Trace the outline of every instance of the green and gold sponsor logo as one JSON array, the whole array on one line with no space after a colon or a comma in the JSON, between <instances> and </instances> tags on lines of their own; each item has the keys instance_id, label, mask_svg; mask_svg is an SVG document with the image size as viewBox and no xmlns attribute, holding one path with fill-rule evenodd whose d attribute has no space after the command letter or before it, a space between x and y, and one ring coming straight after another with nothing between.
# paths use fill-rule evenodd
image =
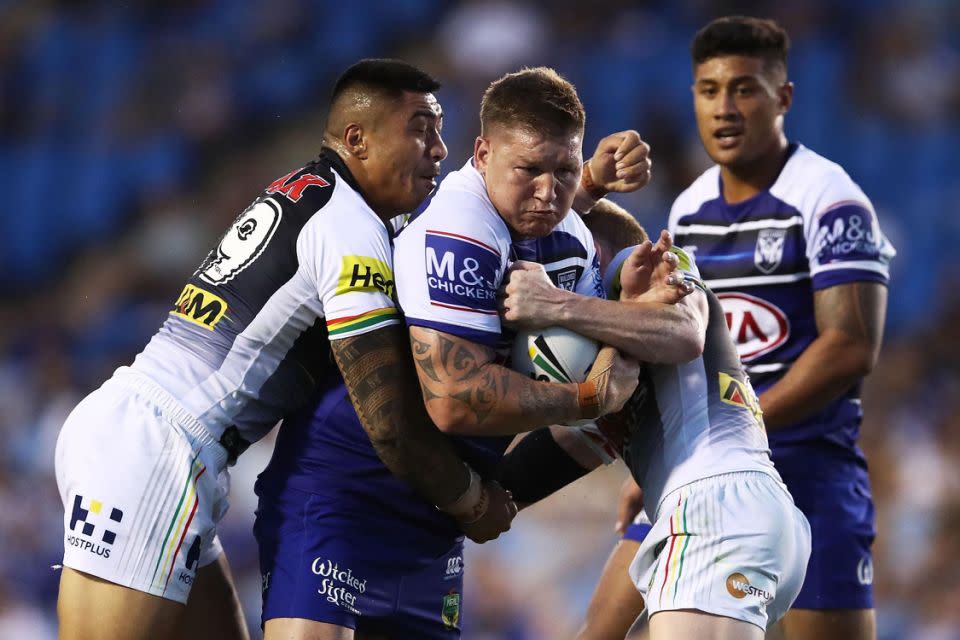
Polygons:
<instances>
[{"instance_id":1,"label":"green and gold sponsor logo","mask_svg":"<svg viewBox=\"0 0 960 640\"><path fill-rule=\"evenodd\" d=\"M366 256L351 255L342 257L342 266L336 289L336 295L352 292L380 292L393 299L395 292L395 288L392 270L389 265L378 259Z\"/></svg>"},{"instance_id":2,"label":"green and gold sponsor logo","mask_svg":"<svg viewBox=\"0 0 960 640\"><path fill-rule=\"evenodd\" d=\"M441 614L441 619L443 623L448 629L457 627L459 623L460 613L461 595L452 589L447 595L443 596Z\"/></svg>"},{"instance_id":3,"label":"green and gold sponsor logo","mask_svg":"<svg viewBox=\"0 0 960 640\"><path fill-rule=\"evenodd\" d=\"M204 328L212 331L220 320L225 316L228 306L225 300L205 290L187 283L169 314L179 317Z\"/></svg>"}]
</instances>

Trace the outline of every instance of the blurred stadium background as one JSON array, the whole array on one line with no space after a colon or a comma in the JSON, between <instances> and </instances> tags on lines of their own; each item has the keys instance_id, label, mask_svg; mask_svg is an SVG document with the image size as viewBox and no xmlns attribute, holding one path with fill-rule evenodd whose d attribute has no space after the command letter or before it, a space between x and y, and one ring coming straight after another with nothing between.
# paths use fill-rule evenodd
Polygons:
<instances>
[{"instance_id":1,"label":"blurred stadium background","mask_svg":"<svg viewBox=\"0 0 960 640\"><path fill-rule=\"evenodd\" d=\"M870 462L879 515L875 581L881 639L940 640L960 638L960 252L960 4L950 0L806 0L802 2L723 2L716 0L606 0L541 2L410 0L130 0L1 0L0 10L0 223L6 242L0 258L0 638L54 638L57 574L49 568L61 559L62 512L53 475L53 448L61 422L75 402L136 353L159 325L185 279L225 227L270 182L317 154L326 95L336 74L359 57L392 55L420 64L442 78L449 171L465 161L478 128L479 97L489 80L522 65L551 64L577 84L588 111L587 154L606 132L635 127L653 147L655 183L622 201L651 229L663 226L671 199L705 167L690 108L688 44L695 30L714 16L738 12L775 17L789 29L794 45L789 68L797 96L787 122L788 135L843 165L871 197L900 256L894 262L887 335L880 364L868 381L862 441ZM614 466L520 517L501 541L468 549L465 638L520 640L571 637L612 543L616 492L624 469ZM259 578L252 534L253 480L270 455L268 442L248 453L234 474L232 507L221 532L241 588L247 613L258 638Z\"/></svg>"}]
</instances>

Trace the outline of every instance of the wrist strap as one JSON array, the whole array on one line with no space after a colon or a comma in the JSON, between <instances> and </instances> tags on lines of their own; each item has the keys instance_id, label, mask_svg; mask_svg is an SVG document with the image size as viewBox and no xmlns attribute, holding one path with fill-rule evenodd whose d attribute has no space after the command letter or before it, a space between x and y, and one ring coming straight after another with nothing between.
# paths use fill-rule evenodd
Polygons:
<instances>
[{"instance_id":1,"label":"wrist strap","mask_svg":"<svg viewBox=\"0 0 960 640\"><path fill-rule=\"evenodd\" d=\"M586 419L593 419L597 418L601 415L602 410L597 382L594 378L578 384L578 402L581 412L581 418Z\"/></svg>"},{"instance_id":2,"label":"wrist strap","mask_svg":"<svg viewBox=\"0 0 960 640\"><path fill-rule=\"evenodd\" d=\"M474 521L480 517L486 509L486 497L480 476L468 465L464 463L470 475L470 480L467 489L453 502L437 508L459 520L473 518L470 522ZM475 515L479 507L483 507L479 517Z\"/></svg>"},{"instance_id":3,"label":"wrist strap","mask_svg":"<svg viewBox=\"0 0 960 640\"><path fill-rule=\"evenodd\" d=\"M607 195L608 191L595 183L593 178L589 160L587 160L583 166L581 181L581 185L587 194L596 201L601 199Z\"/></svg>"}]
</instances>

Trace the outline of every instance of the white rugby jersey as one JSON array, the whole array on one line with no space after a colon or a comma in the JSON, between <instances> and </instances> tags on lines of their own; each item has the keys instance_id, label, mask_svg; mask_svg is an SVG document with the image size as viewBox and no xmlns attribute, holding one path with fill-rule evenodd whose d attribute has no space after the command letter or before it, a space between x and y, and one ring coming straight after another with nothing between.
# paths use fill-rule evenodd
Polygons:
<instances>
[{"instance_id":1,"label":"white rugby jersey","mask_svg":"<svg viewBox=\"0 0 960 640\"><path fill-rule=\"evenodd\" d=\"M393 298L392 256L388 229L363 200L345 164L331 151L325 149L318 160L273 182L255 202L239 216L184 287L161 328L135 360L130 369L148 377L172 395L217 438L234 425L242 441L240 449L264 436L279 420L314 397L319 387L343 384L327 342L402 322Z\"/></svg>"},{"instance_id":2,"label":"white rugby jersey","mask_svg":"<svg viewBox=\"0 0 960 640\"><path fill-rule=\"evenodd\" d=\"M460 170L452 172L443 181L427 209L407 226L395 241L395 259L397 266L397 294L408 325L431 328L492 347L500 347L501 327L496 304L496 293L511 262L521 259L542 263L554 285L586 295L602 295L596 253L591 234L578 215L570 212L548 236L529 240L511 240L510 230L489 199L483 178L470 159Z\"/></svg>"},{"instance_id":3,"label":"white rugby jersey","mask_svg":"<svg viewBox=\"0 0 960 640\"><path fill-rule=\"evenodd\" d=\"M723 311L716 296L703 286L695 262L682 249L674 248L679 260L678 269L688 281L696 283L708 298L709 316L702 356L681 364L643 364L639 387L625 408L628 432L623 458L644 492L645 511L652 522L656 520L658 506L664 496L685 484L711 476L738 471L760 471L780 479L773 466L757 398L743 370L734 345L727 330ZM604 281L608 298L618 299L620 295L619 275L624 262L634 248L630 247L618 253L610 263Z\"/></svg>"},{"instance_id":4,"label":"white rugby jersey","mask_svg":"<svg viewBox=\"0 0 960 640\"><path fill-rule=\"evenodd\" d=\"M813 305L814 291L854 281L888 282L890 260L896 253L880 229L877 216L868 198L840 166L800 145L791 145L788 159L772 187L741 203L729 204L723 199L719 166L705 171L673 204L668 225L676 244L695 256L706 285L716 292L726 314L727 324L755 388L760 392L777 381L817 336ZM772 441L808 440L832 432L847 430L844 442L852 446L860 418L859 387L855 387L811 421L774 433Z\"/></svg>"}]
</instances>

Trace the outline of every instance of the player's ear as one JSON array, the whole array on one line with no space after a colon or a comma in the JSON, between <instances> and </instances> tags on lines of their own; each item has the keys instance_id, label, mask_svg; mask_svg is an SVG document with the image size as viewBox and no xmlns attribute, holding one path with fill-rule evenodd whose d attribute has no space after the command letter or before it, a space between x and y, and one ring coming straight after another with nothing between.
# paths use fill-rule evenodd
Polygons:
<instances>
[{"instance_id":1,"label":"player's ear","mask_svg":"<svg viewBox=\"0 0 960 640\"><path fill-rule=\"evenodd\" d=\"M345 129L343 137L344 144L350 153L362 160L368 157L366 134L363 127L358 123L349 123Z\"/></svg>"},{"instance_id":2,"label":"player's ear","mask_svg":"<svg viewBox=\"0 0 960 640\"><path fill-rule=\"evenodd\" d=\"M792 104L794 89L794 84L786 80L779 88L777 92L778 98L779 113L784 114L788 112Z\"/></svg>"},{"instance_id":3,"label":"player's ear","mask_svg":"<svg viewBox=\"0 0 960 640\"><path fill-rule=\"evenodd\" d=\"M488 139L478 136L475 141L474 156L474 162L477 170L483 175L485 175L490 153L490 143Z\"/></svg>"}]
</instances>

